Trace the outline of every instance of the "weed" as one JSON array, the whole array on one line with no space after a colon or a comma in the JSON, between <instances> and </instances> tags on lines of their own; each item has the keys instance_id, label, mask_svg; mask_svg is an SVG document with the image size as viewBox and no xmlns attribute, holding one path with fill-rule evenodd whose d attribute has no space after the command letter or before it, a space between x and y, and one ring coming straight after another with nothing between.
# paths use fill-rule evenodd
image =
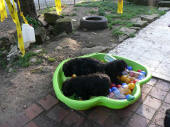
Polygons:
<instances>
[{"instance_id":1,"label":"weed","mask_svg":"<svg viewBox=\"0 0 170 127\"><path fill-rule=\"evenodd\" d=\"M78 8L74 8L73 11L78 11L79 9Z\"/></svg>"},{"instance_id":2,"label":"weed","mask_svg":"<svg viewBox=\"0 0 170 127\"><path fill-rule=\"evenodd\" d=\"M110 22L108 25L109 30L110 29L112 29L112 24Z\"/></svg>"},{"instance_id":3,"label":"weed","mask_svg":"<svg viewBox=\"0 0 170 127\"><path fill-rule=\"evenodd\" d=\"M132 33L128 36L132 38L135 37L135 33Z\"/></svg>"},{"instance_id":4,"label":"weed","mask_svg":"<svg viewBox=\"0 0 170 127\"><path fill-rule=\"evenodd\" d=\"M0 68L1 68L5 69L7 65L7 63L6 56L2 54L1 50L0 53ZM3 50L2 49L2 51L3 51Z\"/></svg>"},{"instance_id":5,"label":"weed","mask_svg":"<svg viewBox=\"0 0 170 127\"><path fill-rule=\"evenodd\" d=\"M43 14L51 11L55 11L57 9L54 7L49 7L44 9L43 9L38 12L41 14Z\"/></svg>"},{"instance_id":6,"label":"weed","mask_svg":"<svg viewBox=\"0 0 170 127\"><path fill-rule=\"evenodd\" d=\"M22 67L27 67L31 64L30 63L29 61L31 57L36 55L37 54L33 52L30 52L26 53L24 57L19 56L17 60L14 62L14 65Z\"/></svg>"},{"instance_id":7,"label":"weed","mask_svg":"<svg viewBox=\"0 0 170 127\"><path fill-rule=\"evenodd\" d=\"M105 14L105 12L103 8L99 8L98 10L98 14L101 16L104 16Z\"/></svg>"},{"instance_id":8,"label":"weed","mask_svg":"<svg viewBox=\"0 0 170 127\"><path fill-rule=\"evenodd\" d=\"M41 24L38 20L37 20L31 17L27 16L26 17L26 18L28 22L28 24L32 25L35 29L36 28L42 25Z\"/></svg>"},{"instance_id":9,"label":"weed","mask_svg":"<svg viewBox=\"0 0 170 127\"><path fill-rule=\"evenodd\" d=\"M92 14L96 14L97 12L93 10L90 10L89 13Z\"/></svg>"},{"instance_id":10,"label":"weed","mask_svg":"<svg viewBox=\"0 0 170 127\"><path fill-rule=\"evenodd\" d=\"M75 13L73 13L69 16L76 16L78 14Z\"/></svg>"},{"instance_id":11,"label":"weed","mask_svg":"<svg viewBox=\"0 0 170 127\"><path fill-rule=\"evenodd\" d=\"M115 36L119 36L124 34L124 32L120 31L120 27L115 29L112 31L113 36L114 35Z\"/></svg>"}]
</instances>

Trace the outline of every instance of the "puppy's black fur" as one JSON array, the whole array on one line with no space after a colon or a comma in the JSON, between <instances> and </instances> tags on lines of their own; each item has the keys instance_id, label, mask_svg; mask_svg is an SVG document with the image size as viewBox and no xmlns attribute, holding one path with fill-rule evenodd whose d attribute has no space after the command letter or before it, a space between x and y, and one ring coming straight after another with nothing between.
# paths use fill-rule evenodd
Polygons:
<instances>
[{"instance_id":1,"label":"puppy's black fur","mask_svg":"<svg viewBox=\"0 0 170 127\"><path fill-rule=\"evenodd\" d=\"M168 109L167 108L165 117L164 122L164 127L170 127L170 109Z\"/></svg>"},{"instance_id":2,"label":"puppy's black fur","mask_svg":"<svg viewBox=\"0 0 170 127\"><path fill-rule=\"evenodd\" d=\"M117 76L121 76L123 71L127 68L127 64L122 60L117 60L107 63L103 63L95 59L89 58L74 58L76 59L72 59L64 64L63 67L64 75L67 77L69 77L73 75L74 74L78 75L76 76L86 75L98 72L105 73L110 76L111 81L117 84L121 83L120 82L117 78Z\"/></svg>"},{"instance_id":3,"label":"puppy's black fur","mask_svg":"<svg viewBox=\"0 0 170 127\"><path fill-rule=\"evenodd\" d=\"M77 97L81 97L84 100L86 100L90 98L92 96L105 96L109 94L109 90L111 83L111 81L108 75L104 74L96 73L97 74L92 74L84 76L81 76L69 79L64 82L62 88L63 94L66 96L72 96L74 93Z\"/></svg>"}]
</instances>

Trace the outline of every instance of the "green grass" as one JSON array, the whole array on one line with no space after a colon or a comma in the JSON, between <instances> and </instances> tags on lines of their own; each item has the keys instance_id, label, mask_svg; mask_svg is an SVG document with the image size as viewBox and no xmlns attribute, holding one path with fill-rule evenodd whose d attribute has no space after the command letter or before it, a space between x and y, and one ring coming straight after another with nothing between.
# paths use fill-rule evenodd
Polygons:
<instances>
[{"instance_id":1,"label":"green grass","mask_svg":"<svg viewBox=\"0 0 170 127\"><path fill-rule=\"evenodd\" d=\"M46 8L39 11L40 14L43 14L48 12L55 11L57 9L54 7L48 7L50 8Z\"/></svg>"},{"instance_id":2,"label":"green grass","mask_svg":"<svg viewBox=\"0 0 170 127\"><path fill-rule=\"evenodd\" d=\"M0 68L1 68L5 69L7 65L6 55L3 55L2 51L3 52L5 50L4 47L2 48L0 48Z\"/></svg>"},{"instance_id":3,"label":"green grass","mask_svg":"<svg viewBox=\"0 0 170 127\"><path fill-rule=\"evenodd\" d=\"M121 27L117 28L116 28L112 30L112 34L115 36L125 35L124 34L124 32L120 31Z\"/></svg>"},{"instance_id":4,"label":"green grass","mask_svg":"<svg viewBox=\"0 0 170 127\"><path fill-rule=\"evenodd\" d=\"M13 65L21 67L27 67L31 65L30 61L31 57L39 55L33 52L27 52L24 57L20 56L19 56L13 64ZM38 59L36 63L34 64L41 64L42 63L42 59Z\"/></svg>"},{"instance_id":5,"label":"green grass","mask_svg":"<svg viewBox=\"0 0 170 127\"><path fill-rule=\"evenodd\" d=\"M75 13L73 13L69 16L76 16L78 14Z\"/></svg>"},{"instance_id":6,"label":"green grass","mask_svg":"<svg viewBox=\"0 0 170 127\"><path fill-rule=\"evenodd\" d=\"M135 37L135 33L132 33L128 36L132 38Z\"/></svg>"},{"instance_id":7,"label":"green grass","mask_svg":"<svg viewBox=\"0 0 170 127\"><path fill-rule=\"evenodd\" d=\"M89 13L92 14L96 14L97 12L93 10L90 10Z\"/></svg>"},{"instance_id":8,"label":"green grass","mask_svg":"<svg viewBox=\"0 0 170 127\"><path fill-rule=\"evenodd\" d=\"M161 11L159 10L155 7L151 7L147 6L137 5L130 3L124 2L123 14L117 14L117 5L118 4L114 3L114 8L113 5L113 0L109 0L105 1L100 1L86 2L80 3L74 6L79 7L94 7L98 8L98 15L107 17L108 21L108 28L111 29L116 25L116 26L125 27L132 27L133 25L133 24L130 20L133 18L139 17L141 15L146 15L157 14L161 15L165 14L165 11ZM112 31L113 35L119 35L124 34L120 31L119 27L118 29ZM132 34L131 36L133 36ZM107 12L109 13L106 13Z\"/></svg>"}]
</instances>

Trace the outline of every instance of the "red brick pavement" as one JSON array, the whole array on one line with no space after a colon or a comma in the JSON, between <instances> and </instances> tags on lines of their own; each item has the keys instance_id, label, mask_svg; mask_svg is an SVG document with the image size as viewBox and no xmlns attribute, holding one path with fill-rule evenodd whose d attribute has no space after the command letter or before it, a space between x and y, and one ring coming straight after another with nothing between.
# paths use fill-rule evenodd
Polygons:
<instances>
[{"instance_id":1,"label":"red brick pavement","mask_svg":"<svg viewBox=\"0 0 170 127\"><path fill-rule=\"evenodd\" d=\"M143 86L142 91L142 96L137 102L130 106L124 109L118 110L109 109L104 107L97 107L84 111L76 111L71 109L60 102L55 97L50 94L28 107L24 112L20 113L17 117L13 118L8 121L4 122L0 127L46 127L46 126L50 127L54 127L58 126L63 127L68 127L72 126L77 127L108 127L112 126L117 127L163 127L163 121L165 114L166 109L170 108L170 83L164 82L164 81L153 78L150 82Z\"/></svg>"}]
</instances>

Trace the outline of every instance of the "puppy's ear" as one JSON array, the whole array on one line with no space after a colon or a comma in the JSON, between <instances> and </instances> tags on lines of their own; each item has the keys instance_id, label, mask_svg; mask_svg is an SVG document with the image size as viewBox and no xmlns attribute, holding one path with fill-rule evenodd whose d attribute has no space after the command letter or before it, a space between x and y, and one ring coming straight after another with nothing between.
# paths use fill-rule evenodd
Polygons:
<instances>
[{"instance_id":1,"label":"puppy's ear","mask_svg":"<svg viewBox=\"0 0 170 127\"><path fill-rule=\"evenodd\" d=\"M70 67L68 62L66 62L63 66L63 68L62 68L65 76L68 77L70 77L72 75L70 71Z\"/></svg>"},{"instance_id":2,"label":"puppy's ear","mask_svg":"<svg viewBox=\"0 0 170 127\"><path fill-rule=\"evenodd\" d=\"M125 61L123 60L118 60L117 64L117 68L121 69L120 70L120 71L124 71L127 67L127 65Z\"/></svg>"},{"instance_id":3,"label":"puppy's ear","mask_svg":"<svg viewBox=\"0 0 170 127\"><path fill-rule=\"evenodd\" d=\"M72 86L70 82L70 80L66 80L63 84L62 89L63 93L65 96L69 96L73 95L73 91Z\"/></svg>"}]
</instances>

